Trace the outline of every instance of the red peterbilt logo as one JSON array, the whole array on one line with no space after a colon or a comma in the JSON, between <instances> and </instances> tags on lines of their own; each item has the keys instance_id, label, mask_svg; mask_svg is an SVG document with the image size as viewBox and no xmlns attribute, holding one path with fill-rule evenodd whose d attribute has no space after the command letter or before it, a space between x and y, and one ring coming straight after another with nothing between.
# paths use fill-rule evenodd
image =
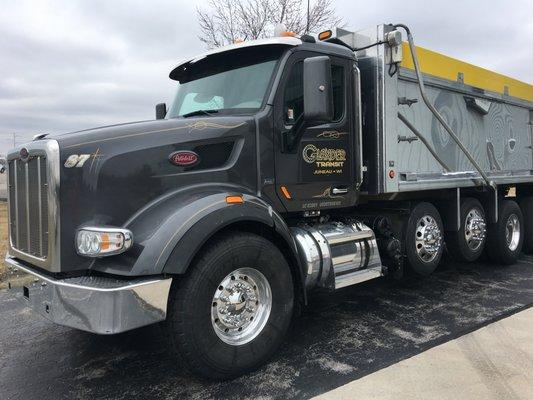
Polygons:
<instances>
[{"instance_id":1,"label":"red peterbilt logo","mask_svg":"<svg viewBox=\"0 0 533 400\"><path fill-rule=\"evenodd\" d=\"M199 158L198 154L192 151L177 151L169 154L169 160L173 165L180 166L192 166L198 163L200 159Z\"/></svg>"}]
</instances>

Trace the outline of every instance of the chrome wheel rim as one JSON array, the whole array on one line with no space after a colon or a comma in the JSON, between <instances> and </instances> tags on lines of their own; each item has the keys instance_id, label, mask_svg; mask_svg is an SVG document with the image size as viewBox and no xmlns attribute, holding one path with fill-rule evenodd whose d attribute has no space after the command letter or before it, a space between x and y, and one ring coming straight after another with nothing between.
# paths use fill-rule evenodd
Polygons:
<instances>
[{"instance_id":1,"label":"chrome wheel rim","mask_svg":"<svg viewBox=\"0 0 533 400\"><path fill-rule=\"evenodd\" d=\"M267 322L272 308L272 296L269 282L261 272L253 268L240 268L228 274L219 284L212 299L211 316L212 325L218 337L227 344L234 345L242 345L248 343L260 334Z\"/></svg>"},{"instance_id":2,"label":"chrome wheel rim","mask_svg":"<svg viewBox=\"0 0 533 400\"><path fill-rule=\"evenodd\" d=\"M517 214L511 214L507 219L505 235L506 235L506 240L508 248L512 251L515 251L518 247L520 239L520 223Z\"/></svg>"},{"instance_id":3,"label":"chrome wheel rim","mask_svg":"<svg viewBox=\"0 0 533 400\"><path fill-rule=\"evenodd\" d=\"M486 236L486 225L482 212L477 208L472 208L468 213L466 217L465 225L464 230L464 235L466 243L469 249L473 251L477 251L481 247Z\"/></svg>"},{"instance_id":4,"label":"chrome wheel rim","mask_svg":"<svg viewBox=\"0 0 533 400\"><path fill-rule=\"evenodd\" d=\"M425 215L417 221L415 235L415 246L418 257L424 262L432 262L437 256L440 250L442 243L442 236L441 231L435 219L430 215Z\"/></svg>"}]
</instances>

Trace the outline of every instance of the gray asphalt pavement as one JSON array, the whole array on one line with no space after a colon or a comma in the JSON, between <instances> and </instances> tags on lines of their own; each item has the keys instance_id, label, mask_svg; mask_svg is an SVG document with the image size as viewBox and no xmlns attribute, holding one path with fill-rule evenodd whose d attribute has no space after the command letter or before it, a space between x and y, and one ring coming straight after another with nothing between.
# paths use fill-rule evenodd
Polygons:
<instances>
[{"instance_id":1,"label":"gray asphalt pavement","mask_svg":"<svg viewBox=\"0 0 533 400\"><path fill-rule=\"evenodd\" d=\"M509 267L479 264L464 265L448 263L426 280L397 283L380 280L349 288L333 294L313 295L310 304L296 320L288 338L274 359L258 371L230 382L207 382L192 377L166 353L158 325L115 336L97 336L53 325L33 314L21 304L11 299L6 292L0 292L0 399L59 399L63 398L96 399L129 399L134 398L191 399L307 399L389 366L533 305L533 258L525 255L521 262Z\"/></svg>"}]
</instances>

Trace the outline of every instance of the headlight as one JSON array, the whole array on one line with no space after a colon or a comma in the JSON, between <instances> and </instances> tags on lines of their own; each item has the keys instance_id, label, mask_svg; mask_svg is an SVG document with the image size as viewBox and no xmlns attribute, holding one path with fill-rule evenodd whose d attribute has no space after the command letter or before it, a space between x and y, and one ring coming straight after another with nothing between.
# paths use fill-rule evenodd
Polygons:
<instances>
[{"instance_id":1,"label":"headlight","mask_svg":"<svg viewBox=\"0 0 533 400\"><path fill-rule=\"evenodd\" d=\"M121 253L132 247L133 241L132 233L128 229L114 228L86 227L78 230L76 237L76 249L79 254L84 256L95 257L109 256Z\"/></svg>"}]
</instances>

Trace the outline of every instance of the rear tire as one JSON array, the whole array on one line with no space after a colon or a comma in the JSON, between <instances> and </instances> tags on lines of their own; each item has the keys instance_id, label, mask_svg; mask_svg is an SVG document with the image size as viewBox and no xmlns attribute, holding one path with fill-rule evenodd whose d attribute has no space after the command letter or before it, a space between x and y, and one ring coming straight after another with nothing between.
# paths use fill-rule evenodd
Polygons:
<instances>
[{"instance_id":1,"label":"rear tire","mask_svg":"<svg viewBox=\"0 0 533 400\"><path fill-rule=\"evenodd\" d=\"M220 380L234 378L254 369L268 360L281 343L289 326L293 312L294 294L291 271L282 253L268 240L256 234L235 232L222 237L208 245L183 278L175 282L171 291L166 328L171 347L186 363L192 372L206 378Z\"/></svg>"},{"instance_id":2,"label":"rear tire","mask_svg":"<svg viewBox=\"0 0 533 400\"><path fill-rule=\"evenodd\" d=\"M453 258L461 262L472 262L478 259L482 255L486 240L486 220L484 211L482 205L477 199L471 198L466 198L461 201L460 216L460 226L458 231L447 232L446 244L449 251Z\"/></svg>"},{"instance_id":3,"label":"rear tire","mask_svg":"<svg viewBox=\"0 0 533 400\"><path fill-rule=\"evenodd\" d=\"M502 200L499 207L498 222L488 226L487 244L486 248L489 259L499 264L508 265L514 264L518 259L522 248L524 236L524 219L520 208L516 202L512 200Z\"/></svg>"},{"instance_id":4,"label":"rear tire","mask_svg":"<svg viewBox=\"0 0 533 400\"><path fill-rule=\"evenodd\" d=\"M523 214L524 224L524 233L523 250L525 253L532 254L533 252L533 197L524 197L520 202L520 208Z\"/></svg>"},{"instance_id":5,"label":"rear tire","mask_svg":"<svg viewBox=\"0 0 533 400\"><path fill-rule=\"evenodd\" d=\"M437 210L432 204L425 202L420 202L412 210L407 223L404 242L407 259L408 272L420 276L428 276L436 269L441 259L443 252L443 237L442 239L443 227L441 218Z\"/></svg>"}]
</instances>

